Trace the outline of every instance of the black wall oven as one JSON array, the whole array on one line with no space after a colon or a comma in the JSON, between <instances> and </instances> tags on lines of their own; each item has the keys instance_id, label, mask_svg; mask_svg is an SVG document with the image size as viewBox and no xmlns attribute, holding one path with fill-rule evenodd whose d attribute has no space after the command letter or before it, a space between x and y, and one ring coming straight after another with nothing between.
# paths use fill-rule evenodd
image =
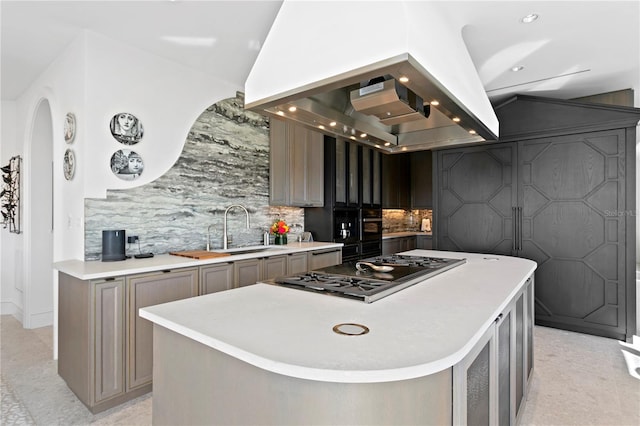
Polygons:
<instances>
[{"instance_id":1,"label":"black wall oven","mask_svg":"<svg viewBox=\"0 0 640 426\"><path fill-rule=\"evenodd\" d=\"M382 211L380 208L376 209L363 208L361 211L361 220L360 224L361 238L361 256L365 257L378 256L382 254Z\"/></svg>"}]
</instances>

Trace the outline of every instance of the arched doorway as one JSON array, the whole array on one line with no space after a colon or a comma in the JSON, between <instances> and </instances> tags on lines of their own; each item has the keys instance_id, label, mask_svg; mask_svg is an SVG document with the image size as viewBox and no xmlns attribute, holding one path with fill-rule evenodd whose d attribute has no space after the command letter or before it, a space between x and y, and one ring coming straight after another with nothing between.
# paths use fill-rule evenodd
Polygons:
<instances>
[{"instance_id":1,"label":"arched doorway","mask_svg":"<svg viewBox=\"0 0 640 426\"><path fill-rule=\"evenodd\" d=\"M53 159L53 144L52 115L49 102L44 98L36 108L31 132L30 153L26 160L31 163L26 165L29 192L24 207L24 211L26 219L25 236L27 241L25 269L23 327L28 328L35 328L53 324L53 171L52 167Z\"/></svg>"}]
</instances>

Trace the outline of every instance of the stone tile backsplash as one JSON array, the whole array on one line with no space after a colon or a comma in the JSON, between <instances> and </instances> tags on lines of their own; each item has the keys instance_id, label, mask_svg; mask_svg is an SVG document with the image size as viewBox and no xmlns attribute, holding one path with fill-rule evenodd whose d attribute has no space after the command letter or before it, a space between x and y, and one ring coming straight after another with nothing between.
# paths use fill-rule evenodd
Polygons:
<instances>
[{"instance_id":1,"label":"stone tile backsplash","mask_svg":"<svg viewBox=\"0 0 640 426\"><path fill-rule=\"evenodd\" d=\"M244 211L236 208L229 211L228 230L233 237L228 246L233 247L262 244L263 234L277 218L283 218L291 227L289 239L293 239L304 230L304 209L298 208L269 206L269 123L267 117L244 110L242 93L236 97L213 104L198 118L190 131L182 153L172 168L156 180L140 187L123 190L109 190L106 199L85 199L85 260L98 258L102 250L102 230L125 229L128 236L137 235L140 241L140 250L137 244L127 245L127 254L135 254L139 251L158 253L206 248L207 229L211 224L211 248L221 248L224 210L232 204L242 204L250 212L250 228L246 230Z\"/></svg>"},{"instance_id":2,"label":"stone tile backsplash","mask_svg":"<svg viewBox=\"0 0 640 426\"><path fill-rule=\"evenodd\" d=\"M411 210L389 209L383 209L383 233L388 233L412 231L420 231L421 222L423 218L428 218L431 222L431 226L433 230L433 217L432 210Z\"/></svg>"}]
</instances>

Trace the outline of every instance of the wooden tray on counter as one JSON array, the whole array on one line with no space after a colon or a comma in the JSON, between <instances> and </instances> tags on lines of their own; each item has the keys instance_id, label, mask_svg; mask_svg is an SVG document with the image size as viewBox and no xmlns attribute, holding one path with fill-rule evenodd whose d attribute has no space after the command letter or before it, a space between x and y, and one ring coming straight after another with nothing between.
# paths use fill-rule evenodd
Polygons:
<instances>
[{"instance_id":1,"label":"wooden tray on counter","mask_svg":"<svg viewBox=\"0 0 640 426\"><path fill-rule=\"evenodd\" d=\"M188 250L190 251L168 252L172 255L179 256L201 260L204 259L209 259L213 258L230 256L230 253L211 252L204 250Z\"/></svg>"}]
</instances>

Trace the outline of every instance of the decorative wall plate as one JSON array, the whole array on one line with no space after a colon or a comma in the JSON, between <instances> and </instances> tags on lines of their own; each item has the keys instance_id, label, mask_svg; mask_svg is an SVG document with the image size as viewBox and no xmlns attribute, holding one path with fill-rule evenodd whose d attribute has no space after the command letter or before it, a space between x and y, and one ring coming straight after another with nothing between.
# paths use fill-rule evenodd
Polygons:
<instances>
[{"instance_id":1,"label":"decorative wall plate","mask_svg":"<svg viewBox=\"0 0 640 426\"><path fill-rule=\"evenodd\" d=\"M76 130L76 121L74 113L67 113L65 117L64 128L64 138L66 143L72 143L74 139Z\"/></svg>"},{"instance_id":2,"label":"decorative wall plate","mask_svg":"<svg viewBox=\"0 0 640 426\"><path fill-rule=\"evenodd\" d=\"M124 113L119 113L113 116L110 123L110 130L113 137L120 142L126 145L135 145L142 139L144 131L142 124L137 117L130 113L122 112Z\"/></svg>"},{"instance_id":3,"label":"decorative wall plate","mask_svg":"<svg viewBox=\"0 0 640 426\"><path fill-rule=\"evenodd\" d=\"M143 161L140 155L134 151L128 150L118 150L112 155L110 163L112 172L119 178L123 180L133 180L139 177L143 170L144 166Z\"/></svg>"},{"instance_id":4,"label":"decorative wall plate","mask_svg":"<svg viewBox=\"0 0 640 426\"><path fill-rule=\"evenodd\" d=\"M64 176L66 180L70 180L73 178L75 171L75 167L76 163L74 151L70 149L66 149L64 156L63 165Z\"/></svg>"}]
</instances>

